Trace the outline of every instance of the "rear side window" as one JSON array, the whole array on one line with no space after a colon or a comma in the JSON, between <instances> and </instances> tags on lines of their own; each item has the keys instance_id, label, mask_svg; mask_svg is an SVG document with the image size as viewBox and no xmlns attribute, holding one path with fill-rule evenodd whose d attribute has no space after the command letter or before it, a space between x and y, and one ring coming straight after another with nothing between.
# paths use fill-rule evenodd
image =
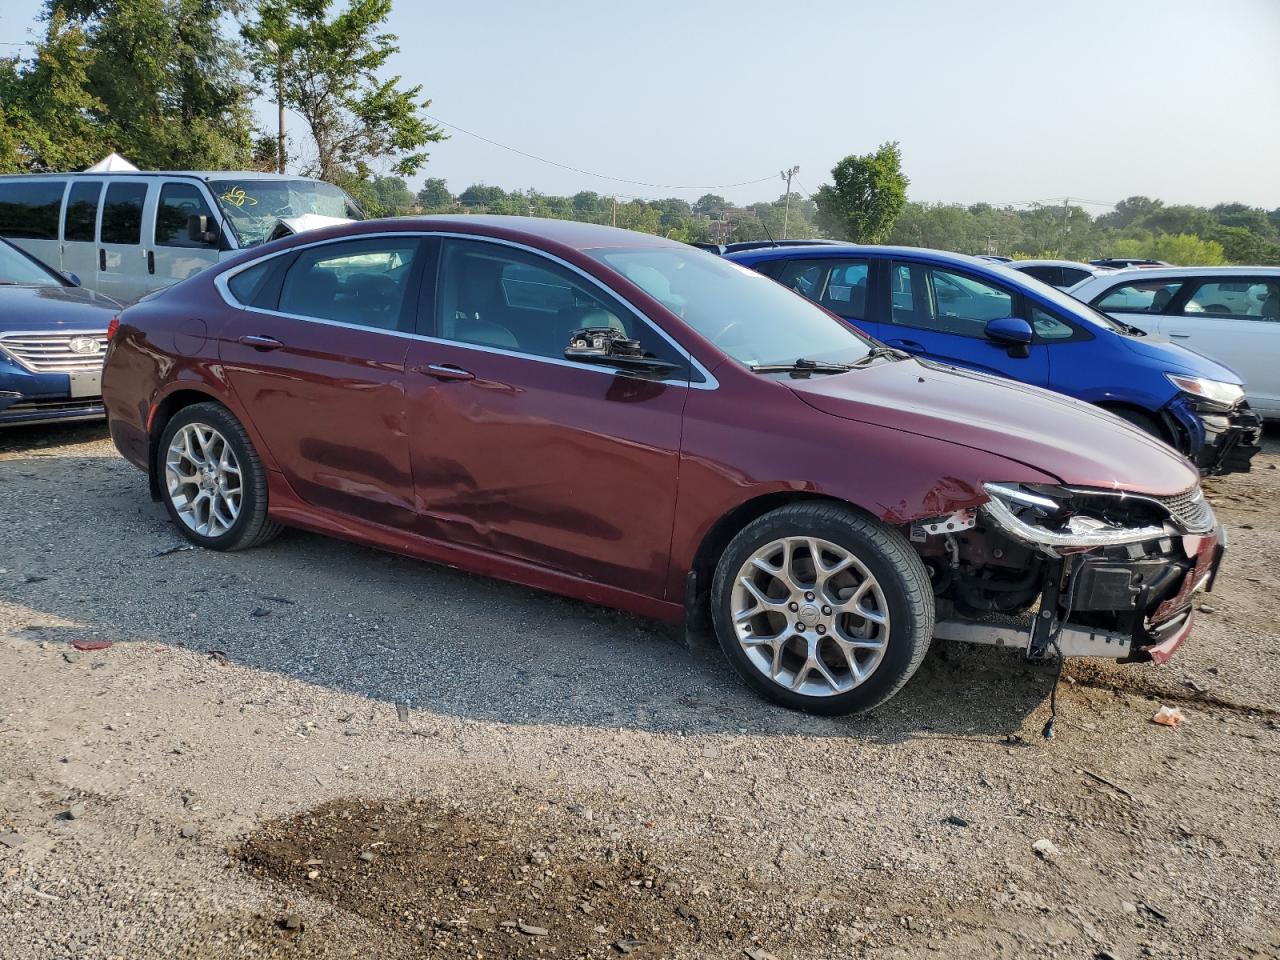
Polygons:
<instances>
[{"instance_id":1,"label":"rear side window","mask_svg":"<svg viewBox=\"0 0 1280 960\"><path fill-rule=\"evenodd\" d=\"M1182 280L1158 279L1121 283L1111 288L1104 294L1093 301L1092 305L1101 310L1108 312L1146 313L1162 314L1184 284Z\"/></svg>"},{"instance_id":2,"label":"rear side window","mask_svg":"<svg viewBox=\"0 0 1280 960\"><path fill-rule=\"evenodd\" d=\"M142 213L148 185L142 183L110 183L107 188L102 217L101 243L137 245L141 242Z\"/></svg>"},{"instance_id":3,"label":"rear side window","mask_svg":"<svg viewBox=\"0 0 1280 960\"><path fill-rule=\"evenodd\" d=\"M1207 280L1200 283L1189 298L1183 309L1184 314L1203 314L1225 318L1244 318L1280 322L1280 280L1241 279L1237 280Z\"/></svg>"},{"instance_id":4,"label":"rear side window","mask_svg":"<svg viewBox=\"0 0 1280 960\"><path fill-rule=\"evenodd\" d=\"M46 240L57 240L62 197L66 186L66 180L33 180L19 179L0 182L0 236L17 239Z\"/></svg>"},{"instance_id":5,"label":"rear side window","mask_svg":"<svg viewBox=\"0 0 1280 960\"><path fill-rule=\"evenodd\" d=\"M1053 266L1034 266L1030 267L1020 268L1020 272L1024 273L1037 279L1054 286L1058 285L1061 281L1061 273L1060 268Z\"/></svg>"},{"instance_id":6,"label":"rear side window","mask_svg":"<svg viewBox=\"0 0 1280 960\"><path fill-rule=\"evenodd\" d=\"M1093 275L1089 272L1078 268L1060 267L1062 287L1071 287Z\"/></svg>"},{"instance_id":7,"label":"rear side window","mask_svg":"<svg viewBox=\"0 0 1280 960\"><path fill-rule=\"evenodd\" d=\"M94 242L95 229L102 186L100 182L73 182L66 207L64 225L64 240Z\"/></svg>"},{"instance_id":8,"label":"rear side window","mask_svg":"<svg viewBox=\"0 0 1280 960\"><path fill-rule=\"evenodd\" d=\"M1013 316L1013 294L984 280L948 270L933 268L923 264L893 263L890 270L891 300L891 320L895 324L974 338L984 338L987 321Z\"/></svg>"},{"instance_id":9,"label":"rear side window","mask_svg":"<svg viewBox=\"0 0 1280 960\"><path fill-rule=\"evenodd\" d=\"M285 275L279 302L279 312L384 330L403 329L410 325L402 322L409 279L420 243L412 237L387 237L331 243L303 250Z\"/></svg>"},{"instance_id":10,"label":"rear side window","mask_svg":"<svg viewBox=\"0 0 1280 960\"><path fill-rule=\"evenodd\" d=\"M855 260L809 259L789 260L776 280L840 316L860 320L866 319L869 265L867 260Z\"/></svg>"},{"instance_id":11,"label":"rear side window","mask_svg":"<svg viewBox=\"0 0 1280 960\"><path fill-rule=\"evenodd\" d=\"M258 297L262 292L268 278L279 261L274 258L251 267L236 274L228 281L227 286L233 298L239 303L246 306L262 306L258 302Z\"/></svg>"},{"instance_id":12,"label":"rear side window","mask_svg":"<svg viewBox=\"0 0 1280 960\"><path fill-rule=\"evenodd\" d=\"M160 246L191 248L203 248L210 245L197 240L190 240L188 232L188 219L192 216L213 216L212 211L198 187L193 184L169 182L163 185L160 192L155 225L155 243Z\"/></svg>"}]
</instances>

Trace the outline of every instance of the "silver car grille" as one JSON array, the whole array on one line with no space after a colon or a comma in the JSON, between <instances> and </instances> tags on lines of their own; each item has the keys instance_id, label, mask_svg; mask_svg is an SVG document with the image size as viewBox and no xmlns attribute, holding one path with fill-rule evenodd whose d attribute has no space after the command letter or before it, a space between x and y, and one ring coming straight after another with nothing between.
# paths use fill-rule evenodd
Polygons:
<instances>
[{"instance_id":1,"label":"silver car grille","mask_svg":"<svg viewBox=\"0 0 1280 960\"><path fill-rule=\"evenodd\" d=\"M1215 518L1212 509L1206 500L1200 487L1196 486L1184 493L1165 497L1154 497L1170 514L1176 523L1189 533L1203 533L1212 530L1215 524Z\"/></svg>"},{"instance_id":2,"label":"silver car grille","mask_svg":"<svg viewBox=\"0 0 1280 960\"><path fill-rule=\"evenodd\" d=\"M37 373L51 373L101 369L107 344L106 330L89 331L15 332L0 334L0 349L29 371Z\"/></svg>"}]
</instances>

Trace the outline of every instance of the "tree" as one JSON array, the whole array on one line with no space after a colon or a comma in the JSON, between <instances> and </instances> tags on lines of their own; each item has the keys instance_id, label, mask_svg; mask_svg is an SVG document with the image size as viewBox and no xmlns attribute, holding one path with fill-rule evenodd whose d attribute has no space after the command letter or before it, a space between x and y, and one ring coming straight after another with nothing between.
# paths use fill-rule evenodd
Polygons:
<instances>
[{"instance_id":1,"label":"tree","mask_svg":"<svg viewBox=\"0 0 1280 960\"><path fill-rule=\"evenodd\" d=\"M470 186L457 196L458 202L465 207L487 207L495 205L505 199L506 193L502 188L478 183Z\"/></svg>"},{"instance_id":2,"label":"tree","mask_svg":"<svg viewBox=\"0 0 1280 960\"><path fill-rule=\"evenodd\" d=\"M705 194L694 203L692 209L694 213L700 216L712 218L719 218L732 206L722 196L711 194Z\"/></svg>"},{"instance_id":3,"label":"tree","mask_svg":"<svg viewBox=\"0 0 1280 960\"><path fill-rule=\"evenodd\" d=\"M851 155L840 161L832 170L833 185L821 185L816 195L818 226L833 236L857 242L881 243L889 234L906 201L905 192L910 180L901 172L901 154L897 142L883 144L873 153L861 156Z\"/></svg>"},{"instance_id":4,"label":"tree","mask_svg":"<svg viewBox=\"0 0 1280 960\"><path fill-rule=\"evenodd\" d=\"M369 185L376 200L376 212L382 216L395 216L407 214L412 207L415 199L402 178L393 176L375 176Z\"/></svg>"},{"instance_id":5,"label":"tree","mask_svg":"<svg viewBox=\"0 0 1280 960\"><path fill-rule=\"evenodd\" d=\"M283 65L284 101L304 119L317 153L313 172L326 181L347 170L366 177L371 162L391 158L393 173L411 177L429 158L422 147L446 139L442 131L423 116L431 101L421 99L421 85L401 90L399 75L383 81L376 77L391 55L399 51L396 35L381 31L390 11L391 0L347 0L346 8L330 19L330 0L259 0L256 19L241 31L251 47L253 73L260 83L275 85L278 66Z\"/></svg>"},{"instance_id":6,"label":"tree","mask_svg":"<svg viewBox=\"0 0 1280 960\"><path fill-rule=\"evenodd\" d=\"M237 0L49 0L45 12L51 28L59 17L83 30L86 54L84 92L94 102L85 109L110 145L143 168L175 169L244 167L250 163L253 146L250 89L239 47L222 33L222 19L233 9Z\"/></svg>"},{"instance_id":7,"label":"tree","mask_svg":"<svg viewBox=\"0 0 1280 960\"><path fill-rule=\"evenodd\" d=\"M422 189L417 193L417 202L424 208L430 210L437 210L453 206L455 201L448 189L446 180L439 178L427 178Z\"/></svg>"}]
</instances>

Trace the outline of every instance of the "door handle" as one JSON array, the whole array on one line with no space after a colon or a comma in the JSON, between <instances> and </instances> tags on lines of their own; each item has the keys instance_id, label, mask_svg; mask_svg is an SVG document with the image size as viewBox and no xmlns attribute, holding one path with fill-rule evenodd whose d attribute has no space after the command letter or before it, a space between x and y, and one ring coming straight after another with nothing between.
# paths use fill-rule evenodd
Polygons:
<instances>
[{"instance_id":1,"label":"door handle","mask_svg":"<svg viewBox=\"0 0 1280 960\"><path fill-rule=\"evenodd\" d=\"M148 250L146 255L148 274L155 274L155 255L153 250Z\"/></svg>"},{"instance_id":2,"label":"door handle","mask_svg":"<svg viewBox=\"0 0 1280 960\"><path fill-rule=\"evenodd\" d=\"M445 381L467 381L475 379L475 375L471 372L449 364L427 364L412 368L412 372L418 373Z\"/></svg>"},{"instance_id":3,"label":"door handle","mask_svg":"<svg viewBox=\"0 0 1280 960\"><path fill-rule=\"evenodd\" d=\"M99 264L99 270L105 272L107 268L106 263L106 250L100 247L98 260Z\"/></svg>"},{"instance_id":4,"label":"door handle","mask_svg":"<svg viewBox=\"0 0 1280 960\"><path fill-rule=\"evenodd\" d=\"M924 346L916 341L904 339L892 339L884 341L886 345L912 353L924 352Z\"/></svg>"},{"instance_id":5,"label":"door handle","mask_svg":"<svg viewBox=\"0 0 1280 960\"><path fill-rule=\"evenodd\" d=\"M1175 332L1170 332L1169 336L1172 338L1187 339L1191 337L1191 334L1187 333Z\"/></svg>"},{"instance_id":6,"label":"door handle","mask_svg":"<svg viewBox=\"0 0 1280 960\"><path fill-rule=\"evenodd\" d=\"M262 335L245 335L238 338L237 342L243 345L250 346L257 350L264 352L279 349L285 346L283 342L273 337Z\"/></svg>"}]
</instances>

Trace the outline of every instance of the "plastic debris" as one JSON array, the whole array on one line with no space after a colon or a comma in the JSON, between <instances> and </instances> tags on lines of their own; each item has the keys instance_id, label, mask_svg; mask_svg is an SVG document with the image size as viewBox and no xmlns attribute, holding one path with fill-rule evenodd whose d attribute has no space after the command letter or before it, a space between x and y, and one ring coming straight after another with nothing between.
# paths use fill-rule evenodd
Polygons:
<instances>
[{"instance_id":1,"label":"plastic debris","mask_svg":"<svg viewBox=\"0 0 1280 960\"><path fill-rule=\"evenodd\" d=\"M1187 718L1178 707L1170 707L1162 705L1152 718L1153 722L1157 724L1171 727L1175 727L1188 720Z\"/></svg>"}]
</instances>

